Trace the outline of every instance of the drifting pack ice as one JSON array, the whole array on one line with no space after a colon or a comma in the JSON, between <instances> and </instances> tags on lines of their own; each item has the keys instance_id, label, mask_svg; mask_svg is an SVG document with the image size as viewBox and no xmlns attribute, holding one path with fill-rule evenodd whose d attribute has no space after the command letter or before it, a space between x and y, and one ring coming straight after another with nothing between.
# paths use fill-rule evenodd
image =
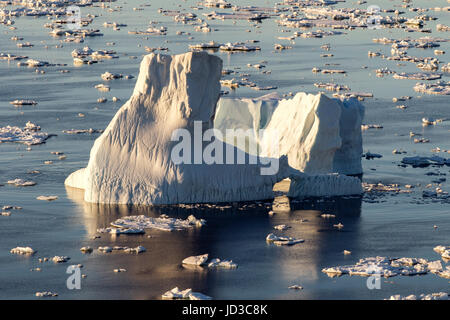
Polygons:
<instances>
[{"instance_id":1,"label":"drifting pack ice","mask_svg":"<svg viewBox=\"0 0 450 320\"><path fill-rule=\"evenodd\" d=\"M87 167L73 173L64 181L67 186L85 189L85 201L94 203L115 204L139 204L148 205L190 203L206 203L260 200L274 198L273 185L287 177L292 180L289 196L325 196L358 194L362 193L361 184L357 178L333 174L310 175L302 172L289 164L290 152L281 155L267 147L264 155L248 153L227 141L213 125L216 113L216 106L220 95L221 59L205 52L190 52L185 54L173 55L150 54L144 57L132 96L119 110L101 136L95 141ZM302 135L296 132L299 123L290 120L289 124L296 133L295 140L289 146L310 150L301 145L311 142L302 140ZM324 137L335 140L333 148L341 147L339 124ZM271 118L272 128L278 130L276 113L284 101L280 101ZM284 139L291 139L286 123L282 123ZM269 142L260 144L269 147L270 132L264 137ZM298 111L295 119L305 122ZM332 173L331 167L317 172ZM325 112L317 117L330 118ZM326 96L320 96L319 101L326 101Z\"/></svg>"}]
</instances>

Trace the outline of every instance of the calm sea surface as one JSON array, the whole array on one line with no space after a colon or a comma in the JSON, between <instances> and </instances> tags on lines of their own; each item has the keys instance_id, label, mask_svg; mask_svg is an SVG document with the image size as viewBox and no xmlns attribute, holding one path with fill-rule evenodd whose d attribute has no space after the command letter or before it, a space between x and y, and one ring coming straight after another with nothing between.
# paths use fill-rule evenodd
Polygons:
<instances>
[{"instance_id":1,"label":"calm sea surface","mask_svg":"<svg viewBox=\"0 0 450 320\"><path fill-rule=\"evenodd\" d=\"M415 155L432 156L431 148L449 149L449 121L423 128L421 122L422 117L450 118L449 96L420 95L412 90L416 80L395 80L389 75L382 78L375 77L375 69L385 67L401 72L421 72L415 64L368 57L367 51L379 51L390 56L390 46L373 43L372 38L418 38L426 35L448 38L448 32L436 32L436 23L450 25L449 13L432 11L425 13L440 19L425 23L432 33L408 33L401 29L357 30L318 39L297 38L294 43L276 38L293 34L281 32L275 18L264 21L255 28L255 24L247 21L207 21L215 31L208 33L195 32L193 26L174 22L172 18L158 13L157 8L186 10L200 15L213 9L193 10L196 1L152 1L141 11L134 11L143 1L120 0L111 4L119 11L112 12L99 8L82 8L82 14L98 14L90 27L99 29L105 36L88 38L82 43L64 43L50 36L43 26L49 19L26 17L14 18L16 31L0 25L0 52L21 55L67 66L41 68L46 74L37 74L34 68L20 67L14 62L0 61L0 127L8 125L24 126L28 120L38 124L42 131L58 135L29 151L21 144L0 144L0 185L0 205L14 205L24 207L8 217L0 216L0 299L34 299L37 291L56 291L61 299L157 299L172 287L189 288L219 299L382 299L394 294L402 295L448 291L449 281L433 274L411 277L395 277L382 281L381 290L368 290L363 276L331 278L321 272L321 268L355 263L361 258L373 256L439 258L432 248L438 245L450 245L450 207L448 202L422 199L422 188L436 179L429 171L447 178L449 167L412 168L399 166L402 157ZM314 82L333 82L347 85L354 91L374 93L374 98L364 100L366 111L365 123L382 125L384 129L364 131L364 150L383 155L381 159L363 160L364 182L376 182L420 185L411 194L387 195L374 204L360 199L343 199L318 202L304 201L291 203L291 212L269 216L266 208L198 209L104 206L85 203L79 190L65 189L64 180L71 172L86 166L91 148L98 134L69 135L61 131L69 129L104 129L115 113L132 93L136 79L110 81L111 92L101 92L93 87L103 82L99 75L107 71L138 76L139 61L146 52L144 47L168 47L170 54L185 53L190 45L212 40L222 43L259 39L260 52L231 54L220 52L214 53L223 59L224 67L248 74L250 80L261 86L277 86L280 94L302 91L317 93ZM150 230L144 235L114 237L103 233L100 239L92 240L98 228L105 227L120 216L141 214L156 216L163 214L184 218L191 214L207 220L207 226L197 230L167 232ZM204 253L238 262L238 270L203 271L184 269L180 264L185 257ZM95 50L113 49L119 57L92 65L74 66L70 51L87 45ZM68 264L38 263L38 257L71 256L70 264L83 264L82 290L67 290L66 284ZM289 247L278 247L266 243L265 238L278 223L292 226L283 234L304 239L304 243ZM105 246L143 246L148 250L138 256L120 253L83 255L79 249L84 246ZM148 29L150 20L168 28L167 36L130 35L127 31ZM327 67L347 70L347 75L325 75L311 73L312 67L325 67L326 62L339 65ZM229 97L254 97L267 93L243 87L229 93ZM8 250L17 246L29 246L38 251L33 257L11 255ZM38 183L32 187L14 187L5 183L14 178L30 179ZM18 48L10 38L16 34L35 45L31 48ZM447 1L414 1L414 7L448 6ZM14 107L9 102L16 99L33 99L39 103L35 106ZM433 49L408 49L409 56L433 57ZM415 144L409 136L410 131L421 134L431 142ZM105 21L128 24L117 31L102 26ZM395 8L401 1L379 1L375 3L382 8ZM271 73L267 74L246 65L262 62ZM58 195L58 200L50 202L35 200L39 195ZM273 46L277 43L289 44L293 48L275 53ZM392 97L413 96L411 100L395 104ZM68 159L60 161L51 151L64 152ZM319 216L323 213L335 213L336 219L326 220ZM257 1L260 6L273 6L276 1ZM292 284L300 284L304 289L300 291L287 289ZM339 221L346 226L340 232L332 226ZM440 49L450 52L449 42L442 42ZM395 148L407 151L406 155L391 154ZM347 1L337 7L353 7L356 3ZM239 5L255 5L255 1L239 1ZM440 188L450 192L449 184L446 180ZM187 35L176 35L177 31L191 32L192 39ZM332 53L333 58L320 58L321 53ZM114 268L125 268L128 272L114 273ZM331 50L326 52L320 47L330 43ZM99 97L109 98L107 103L96 102ZM447 64L448 54L437 57ZM407 110L395 108L400 104L407 104ZM352 251L351 255L343 256L343 249ZM413 17L417 14L407 11L405 17ZM113 96L120 98L120 102L111 102ZM54 160L52 165L43 164L47 160ZM42 267L40 273L29 269ZM448 74L442 80L449 81Z\"/></svg>"}]
</instances>

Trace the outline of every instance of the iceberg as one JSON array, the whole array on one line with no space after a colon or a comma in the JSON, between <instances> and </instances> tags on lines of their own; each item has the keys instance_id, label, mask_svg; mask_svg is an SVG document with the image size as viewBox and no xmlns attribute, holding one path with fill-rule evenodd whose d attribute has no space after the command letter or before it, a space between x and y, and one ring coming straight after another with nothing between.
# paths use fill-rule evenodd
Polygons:
<instances>
[{"instance_id":1,"label":"iceberg","mask_svg":"<svg viewBox=\"0 0 450 320\"><path fill-rule=\"evenodd\" d=\"M342 99L329 98L323 94L312 95L300 92L290 99L281 99L276 92L254 99L223 98L219 100L213 126L221 131L224 136L227 129L235 129L250 130L251 134L250 143L255 143L263 156L276 157L283 155L288 156L290 166L303 172L311 174L329 173L333 172L354 175L362 173L361 159L362 149L362 143L361 126L364 115L364 107L356 98ZM227 140L228 144L234 142ZM273 143L278 140L278 144Z\"/></svg>"},{"instance_id":2,"label":"iceberg","mask_svg":"<svg viewBox=\"0 0 450 320\"><path fill-rule=\"evenodd\" d=\"M84 189L84 200L92 203L157 205L164 204L232 202L274 199L273 185L286 178L292 179L290 195L304 196L291 188L307 179L315 180L307 173L319 171L323 174L318 183L328 179L341 180L341 190L333 190L334 184L321 187L321 194L306 186L301 190L307 190L306 195L331 196L337 192L345 194L358 194L362 193L361 184L357 178L325 174L333 171L333 154L342 144L339 120L342 112L339 102L322 95L315 96L302 93L295 96L295 105L285 100L280 101L274 96L268 96L254 103L253 113L247 117L251 128L265 126L270 128L261 137L262 154L255 154L228 142L213 125L217 113L216 106L220 95L221 59L205 52L191 52L177 55L150 54L145 56L140 66L140 72L132 96L117 112L108 126L95 142L91 150L87 167L74 172L64 181L67 186ZM318 170L301 170L290 164L289 156L294 158L293 164L308 158L308 153L321 163L309 162L309 166ZM287 151L280 155L270 142L272 132L281 131L283 135L280 145ZM298 104L303 105L305 110L313 110L305 115L304 109L298 108Z\"/></svg>"}]
</instances>

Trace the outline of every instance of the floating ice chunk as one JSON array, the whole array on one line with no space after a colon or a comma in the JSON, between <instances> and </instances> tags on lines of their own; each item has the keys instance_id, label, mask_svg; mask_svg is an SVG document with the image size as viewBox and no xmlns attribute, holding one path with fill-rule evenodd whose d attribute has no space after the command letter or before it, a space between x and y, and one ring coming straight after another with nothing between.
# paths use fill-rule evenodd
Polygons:
<instances>
[{"instance_id":1,"label":"floating ice chunk","mask_svg":"<svg viewBox=\"0 0 450 320\"><path fill-rule=\"evenodd\" d=\"M101 246L96 249L100 252L105 253L110 253L114 251L122 251L125 253L131 253L138 254L142 253L146 251L146 248L142 246L138 246L134 248L117 246L112 247L106 246L101 247Z\"/></svg>"},{"instance_id":2,"label":"floating ice chunk","mask_svg":"<svg viewBox=\"0 0 450 320\"><path fill-rule=\"evenodd\" d=\"M284 224L280 224L282 225L278 225L274 226L274 229L277 230L283 231L289 229L290 227Z\"/></svg>"},{"instance_id":3,"label":"floating ice chunk","mask_svg":"<svg viewBox=\"0 0 450 320\"><path fill-rule=\"evenodd\" d=\"M303 287L299 285L292 285L288 287L288 289L299 290L303 290Z\"/></svg>"},{"instance_id":4,"label":"floating ice chunk","mask_svg":"<svg viewBox=\"0 0 450 320\"><path fill-rule=\"evenodd\" d=\"M191 294L192 290L192 289L179 290L179 289L180 288L176 287L169 291L168 291L162 295L162 298L165 299L189 299L189 295Z\"/></svg>"},{"instance_id":5,"label":"floating ice chunk","mask_svg":"<svg viewBox=\"0 0 450 320\"><path fill-rule=\"evenodd\" d=\"M422 80L434 80L441 79L442 75L441 74L423 73L406 73L402 72L404 73L397 73L393 75L393 78L398 79L403 79Z\"/></svg>"},{"instance_id":6,"label":"floating ice chunk","mask_svg":"<svg viewBox=\"0 0 450 320\"><path fill-rule=\"evenodd\" d=\"M169 291L168 291L162 295L162 299L179 299L200 300L211 300L212 298L201 293L195 292L194 292L190 289L181 290L177 287L176 287Z\"/></svg>"},{"instance_id":7,"label":"floating ice chunk","mask_svg":"<svg viewBox=\"0 0 450 320\"><path fill-rule=\"evenodd\" d=\"M37 252L30 247L17 247L10 250L10 253L15 254L28 255L32 255L36 253Z\"/></svg>"},{"instance_id":8,"label":"floating ice chunk","mask_svg":"<svg viewBox=\"0 0 450 320\"><path fill-rule=\"evenodd\" d=\"M117 228L149 229L156 229L165 231L169 231L182 230L194 227L201 227L206 223L205 220L196 218L192 215L185 219L186 220L164 217L155 218L151 217L147 217L143 215L138 216L130 216L124 217L115 221L110 224Z\"/></svg>"},{"instance_id":9,"label":"floating ice chunk","mask_svg":"<svg viewBox=\"0 0 450 320\"><path fill-rule=\"evenodd\" d=\"M430 84L422 83L417 83L413 88L415 91L429 94L450 95L450 81L447 82L443 81L438 81L438 82Z\"/></svg>"},{"instance_id":10,"label":"floating ice chunk","mask_svg":"<svg viewBox=\"0 0 450 320\"><path fill-rule=\"evenodd\" d=\"M363 154L362 153L362 157L366 158L368 160L376 158L382 158L382 155L380 154L372 153L369 151L367 152Z\"/></svg>"},{"instance_id":11,"label":"floating ice chunk","mask_svg":"<svg viewBox=\"0 0 450 320\"><path fill-rule=\"evenodd\" d=\"M442 258L446 259L450 259L450 246L436 246L433 250L438 253L441 254Z\"/></svg>"},{"instance_id":12,"label":"floating ice chunk","mask_svg":"<svg viewBox=\"0 0 450 320\"><path fill-rule=\"evenodd\" d=\"M249 46L242 43L227 43L220 46L220 50L225 51L232 51L243 52L256 51L261 50L261 48L257 46Z\"/></svg>"},{"instance_id":13,"label":"floating ice chunk","mask_svg":"<svg viewBox=\"0 0 450 320\"><path fill-rule=\"evenodd\" d=\"M200 266L205 264L208 259L209 255L208 254L204 254L202 255L186 257L182 262L184 264Z\"/></svg>"},{"instance_id":14,"label":"floating ice chunk","mask_svg":"<svg viewBox=\"0 0 450 320\"><path fill-rule=\"evenodd\" d=\"M95 129L89 128L91 129L77 129L63 130L64 133L71 134L81 134L86 133L90 134L97 133L101 133L104 131L100 129Z\"/></svg>"},{"instance_id":15,"label":"floating ice chunk","mask_svg":"<svg viewBox=\"0 0 450 320\"><path fill-rule=\"evenodd\" d=\"M142 246L138 246L134 248L124 248L124 252L127 253L132 253L139 254L145 252L146 252L146 248Z\"/></svg>"},{"instance_id":16,"label":"floating ice chunk","mask_svg":"<svg viewBox=\"0 0 450 320\"><path fill-rule=\"evenodd\" d=\"M38 132L40 129L40 127L29 122L28 122L24 129L14 126L8 126L0 128L0 144L6 142L11 142L22 143L26 145L35 145L45 143L46 140L52 136L54 136L43 132Z\"/></svg>"},{"instance_id":17,"label":"floating ice chunk","mask_svg":"<svg viewBox=\"0 0 450 320\"><path fill-rule=\"evenodd\" d=\"M13 100L15 101L11 101L10 104L17 106L32 105L37 105L37 102L33 100Z\"/></svg>"},{"instance_id":18,"label":"floating ice chunk","mask_svg":"<svg viewBox=\"0 0 450 320\"><path fill-rule=\"evenodd\" d=\"M45 201L53 201L58 199L58 196L54 196L50 195L51 196L47 196L41 195L43 196L39 196L35 199Z\"/></svg>"},{"instance_id":19,"label":"floating ice chunk","mask_svg":"<svg viewBox=\"0 0 450 320\"><path fill-rule=\"evenodd\" d=\"M235 269L238 267L237 263L236 263L231 260L221 260L218 258L214 258L216 259L212 259L208 264L208 267L211 268L218 268L231 269Z\"/></svg>"},{"instance_id":20,"label":"floating ice chunk","mask_svg":"<svg viewBox=\"0 0 450 320\"><path fill-rule=\"evenodd\" d=\"M88 246L80 248L80 251L83 253L91 253L93 252L93 248L92 248Z\"/></svg>"},{"instance_id":21,"label":"floating ice chunk","mask_svg":"<svg viewBox=\"0 0 450 320\"><path fill-rule=\"evenodd\" d=\"M428 273L429 271L445 278L447 275L447 270L439 269L441 265L437 261L429 262L425 259L419 258L397 258L375 257L360 259L359 262L354 265L335 267L321 269L325 273L330 277L339 276L346 274L351 275L368 276L377 274L378 275L386 277L391 277L399 275L410 276L420 275Z\"/></svg>"},{"instance_id":22,"label":"floating ice chunk","mask_svg":"<svg viewBox=\"0 0 450 320\"><path fill-rule=\"evenodd\" d=\"M106 72L102 74L101 77L103 80L108 81L115 79L120 79L124 77L122 74L115 74L108 72Z\"/></svg>"},{"instance_id":23,"label":"floating ice chunk","mask_svg":"<svg viewBox=\"0 0 450 320\"><path fill-rule=\"evenodd\" d=\"M404 296L398 295L394 295L389 298L389 300L448 300L449 298L449 294L445 292L441 292L437 293L425 294L421 294L418 296L414 295Z\"/></svg>"},{"instance_id":24,"label":"floating ice chunk","mask_svg":"<svg viewBox=\"0 0 450 320\"><path fill-rule=\"evenodd\" d=\"M54 297L58 296L58 294L53 292L46 291L44 292L36 292L35 295L37 297Z\"/></svg>"},{"instance_id":25,"label":"floating ice chunk","mask_svg":"<svg viewBox=\"0 0 450 320\"><path fill-rule=\"evenodd\" d=\"M279 246L284 245L291 246L289 245L294 245L299 243L303 243L305 241L302 239L297 239L290 237L277 236L272 233L271 233L266 237L266 241L269 243L274 243L274 244Z\"/></svg>"},{"instance_id":26,"label":"floating ice chunk","mask_svg":"<svg viewBox=\"0 0 450 320\"><path fill-rule=\"evenodd\" d=\"M21 179L17 178L17 179L7 181L8 184L12 184L16 186L32 186L36 185L36 182L32 181L28 181Z\"/></svg>"},{"instance_id":27,"label":"floating ice chunk","mask_svg":"<svg viewBox=\"0 0 450 320\"><path fill-rule=\"evenodd\" d=\"M145 232L145 230L140 228L113 228L109 227L107 228L101 228L97 229L97 232L102 233L107 233L119 235L122 234L144 234Z\"/></svg>"},{"instance_id":28,"label":"floating ice chunk","mask_svg":"<svg viewBox=\"0 0 450 320\"><path fill-rule=\"evenodd\" d=\"M211 297L201 293L197 292L191 292L189 296L189 299L192 300L212 300L212 298Z\"/></svg>"},{"instance_id":29,"label":"floating ice chunk","mask_svg":"<svg viewBox=\"0 0 450 320\"><path fill-rule=\"evenodd\" d=\"M52 259L53 262L56 263L64 263L68 261L69 259L70 261L70 257L66 256L54 256Z\"/></svg>"}]
</instances>

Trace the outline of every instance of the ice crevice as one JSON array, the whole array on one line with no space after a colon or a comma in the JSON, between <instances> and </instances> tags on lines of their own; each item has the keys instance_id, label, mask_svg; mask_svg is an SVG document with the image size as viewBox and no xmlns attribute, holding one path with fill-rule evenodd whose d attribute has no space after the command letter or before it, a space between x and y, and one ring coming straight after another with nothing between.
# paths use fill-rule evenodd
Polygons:
<instances>
[{"instance_id":1,"label":"ice crevice","mask_svg":"<svg viewBox=\"0 0 450 320\"><path fill-rule=\"evenodd\" d=\"M273 185L287 178L291 179L289 197L350 195L363 193L359 178L342 175L361 173L361 154L362 150L361 125L364 109L356 99L344 100L331 99L322 94L314 95L299 93L291 99L280 100L275 96L237 102L219 101L222 59L204 52L191 52L177 55L148 54L141 63L139 75L132 96L118 111L102 134L98 137L91 150L87 167L74 172L64 181L67 186L84 189L84 200L92 203L158 205L164 204L232 202L274 199ZM245 118L246 126L257 132L261 129L266 129L262 136L254 135L260 150L256 162L249 161L256 155L227 141L213 138L207 144L204 139L199 145L204 152L211 142L234 155L244 154L247 161L243 164L228 164L225 153L215 154L214 163L195 162L195 141L179 155L184 157L186 151L191 151L192 163L174 163L173 158L174 150L187 134L195 138L197 133L202 135L209 129L238 128L236 121L241 115L233 113L237 105L252 113ZM271 174L260 174L269 167L277 169ZM174 131L180 133L179 140L173 140ZM280 146L279 150L273 149L274 141Z\"/></svg>"}]
</instances>

